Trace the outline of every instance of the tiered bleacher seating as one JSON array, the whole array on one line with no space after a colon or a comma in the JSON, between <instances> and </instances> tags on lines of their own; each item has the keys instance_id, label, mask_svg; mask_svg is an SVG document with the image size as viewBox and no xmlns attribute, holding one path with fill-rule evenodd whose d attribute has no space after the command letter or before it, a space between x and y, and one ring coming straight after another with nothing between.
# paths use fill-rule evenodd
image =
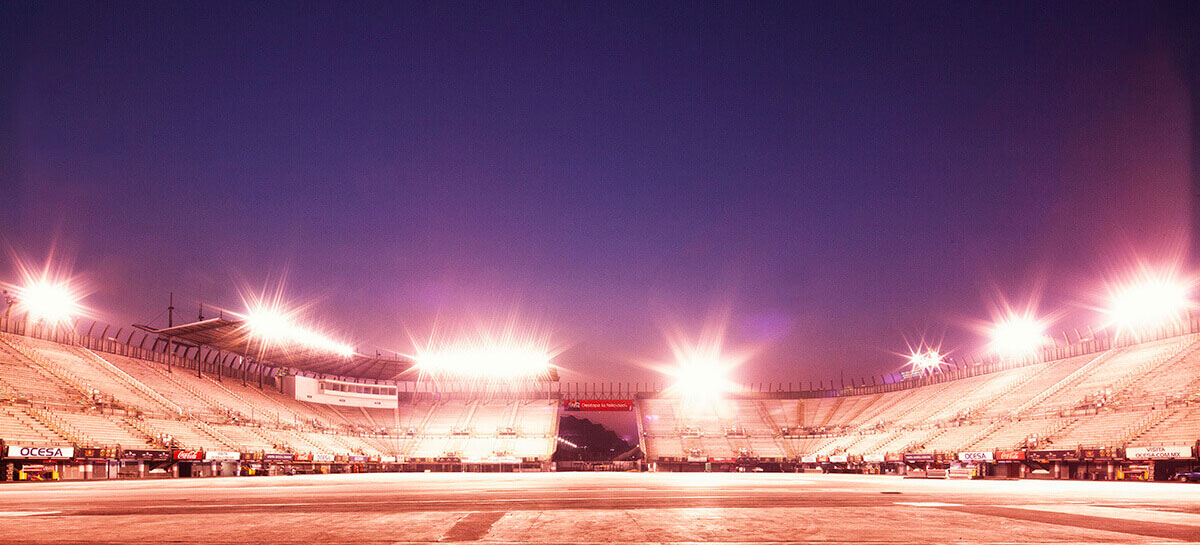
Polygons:
<instances>
[{"instance_id":1,"label":"tiered bleacher seating","mask_svg":"<svg viewBox=\"0 0 1200 545\"><path fill-rule=\"evenodd\" d=\"M1200 424L1192 425L1193 410L1176 408L1182 403L1200 402L1200 336L1190 335L1142 343L1050 362L1027 364L992 373L911 388L861 395L803 399L730 400L702 410L683 407L675 400L656 398L638 400L648 458L686 456L695 452L709 457L746 448L753 451L773 442L789 456L892 453L1006 449L1023 446L1103 447L1135 442L1194 441L1200 437ZM730 425L747 430L748 439L717 440ZM791 429L787 436L768 437L766 430Z\"/></svg>"},{"instance_id":2,"label":"tiered bleacher seating","mask_svg":"<svg viewBox=\"0 0 1200 545\"><path fill-rule=\"evenodd\" d=\"M20 443L43 444L62 446L70 445L71 441L50 428L32 416L22 408L12 406L0 405L0 437L9 443Z\"/></svg>"},{"instance_id":3,"label":"tiered bleacher seating","mask_svg":"<svg viewBox=\"0 0 1200 545\"><path fill-rule=\"evenodd\" d=\"M1066 384L1030 409L1034 412L1049 413L1074 408L1091 395L1097 401L1105 400L1110 393L1107 389L1126 376L1137 371L1140 366L1169 359L1196 341L1195 336L1177 337L1118 349L1109 352L1107 357L1078 373Z\"/></svg>"},{"instance_id":4,"label":"tiered bleacher seating","mask_svg":"<svg viewBox=\"0 0 1200 545\"><path fill-rule=\"evenodd\" d=\"M235 446L226 443L204 431L194 424L184 420L179 420L155 418L148 418L144 420L148 427L173 439L174 443L182 448L220 450L227 450Z\"/></svg>"},{"instance_id":5,"label":"tiered bleacher seating","mask_svg":"<svg viewBox=\"0 0 1200 545\"><path fill-rule=\"evenodd\" d=\"M31 338L20 338L17 342L22 343L25 347L61 366L69 373L80 380L80 385L91 391L97 391L103 396L111 396L125 406L157 414L170 414L174 410L137 387L119 373L115 372L97 357L78 348Z\"/></svg>"},{"instance_id":6,"label":"tiered bleacher seating","mask_svg":"<svg viewBox=\"0 0 1200 545\"><path fill-rule=\"evenodd\" d=\"M79 406L84 403L81 393L15 351L1 340L0 342L0 384L14 399L45 404L62 404Z\"/></svg>"},{"instance_id":7,"label":"tiered bleacher seating","mask_svg":"<svg viewBox=\"0 0 1200 545\"><path fill-rule=\"evenodd\" d=\"M77 431L83 434L83 439L89 444L95 446L118 446L126 448L145 448L154 444L153 438L148 438L120 418L104 415L69 412L56 412L56 416Z\"/></svg>"},{"instance_id":8,"label":"tiered bleacher seating","mask_svg":"<svg viewBox=\"0 0 1200 545\"><path fill-rule=\"evenodd\" d=\"M1048 438L1049 442L1059 447L1094 447L1115 446L1124 439L1125 432L1138 421L1148 416L1149 411L1125 411L1119 412L1108 411L1098 414L1079 417L1071 426L1059 431Z\"/></svg>"},{"instance_id":9,"label":"tiered bleacher seating","mask_svg":"<svg viewBox=\"0 0 1200 545\"><path fill-rule=\"evenodd\" d=\"M479 401L413 401L392 409L324 405L295 400L270 387L262 388L228 376L196 375L195 371L119 355L91 352L78 347L0 333L0 435L0 439L51 444L136 448L160 445L160 440L181 448L227 450L437 458L456 453L465 457L486 458L499 454L548 460L556 445L558 400L554 399ZM71 431L69 437L38 421L28 410L4 404L34 402L46 407L55 426ZM97 403L112 403L116 411L96 412ZM89 395L97 389L100 397Z\"/></svg>"},{"instance_id":10,"label":"tiered bleacher seating","mask_svg":"<svg viewBox=\"0 0 1200 545\"><path fill-rule=\"evenodd\" d=\"M1190 405L1169 409L1162 420L1142 432L1130 440L1130 445L1135 446L1169 445L1190 444L1200 438L1200 404L1190 404Z\"/></svg>"},{"instance_id":11,"label":"tiered bleacher seating","mask_svg":"<svg viewBox=\"0 0 1200 545\"><path fill-rule=\"evenodd\" d=\"M1102 355L1092 354L1059 360L1047 363L1041 363L1030 366L1029 380L1025 381L979 410L981 418L996 418L1010 416L1014 410L1031 400L1094 359Z\"/></svg>"},{"instance_id":12,"label":"tiered bleacher seating","mask_svg":"<svg viewBox=\"0 0 1200 545\"><path fill-rule=\"evenodd\" d=\"M224 437L232 441L239 449L247 451L275 451L275 443L265 437L263 434L259 433L257 428L250 426L245 426L221 424L213 424L210 426Z\"/></svg>"},{"instance_id":13,"label":"tiered bleacher seating","mask_svg":"<svg viewBox=\"0 0 1200 545\"><path fill-rule=\"evenodd\" d=\"M1190 346L1161 368L1139 380L1132 382L1112 400L1123 408L1142 407L1162 407L1165 401L1197 395L1200 391L1199 385L1192 383L1200 378L1200 342Z\"/></svg>"},{"instance_id":14,"label":"tiered bleacher seating","mask_svg":"<svg viewBox=\"0 0 1200 545\"><path fill-rule=\"evenodd\" d=\"M969 440L984 430L988 424L979 423L956 426L951 426L943 429L915 449L921 452L955 452L965 445Z\"/></svg>"},{"instance_id":15,"label":"tiered bleacher seating","mask_svg":"<svg viewBox=\"0 0 1200 545\"><path fill-rule=\"evenodd\" d=\"M1026 440L1035 436L1039 438L1046 437L1054 431L1070 423L1071 419L1051 418L1028 418L1005 423L989 434L964 447L970 450L984 450L1007 449L1025 445Z\"/></svg>"},{"instance_id":16,"label":"tiered bleacher seating","mask_svg":"<svg viewBox=\"0 0 1200 545\"><path fill-rule=\"evenodd\" d=\"M1116 348L1107 352L1015 367L994 373L878 393L802 399L736 398L695 406L667 398L640 399L637 403L648 458L735 457L748 454L766 459L818 455L1005 449L1029 444L1041 447L1082 447L1195 442L1200 431L1200 336L1189 335ZM471 459L502 455L546 459L554 452L558 407L556 399L412 399L392 409L337 406L297 401L275 389L181 369L168 373L164 365L5 333L0 340L0 440L100 446L145 447L168 435L177 446L204 449L434 458L456 455ZM99 389L103 400L80 394Z\"/></svg>"}]
</instances>

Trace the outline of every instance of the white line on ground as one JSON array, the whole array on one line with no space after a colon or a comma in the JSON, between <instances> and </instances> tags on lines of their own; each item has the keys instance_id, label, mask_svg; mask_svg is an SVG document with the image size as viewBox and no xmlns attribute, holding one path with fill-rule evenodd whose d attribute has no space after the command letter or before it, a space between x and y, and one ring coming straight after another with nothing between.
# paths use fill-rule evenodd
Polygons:
<instances>
[{"instance_id":1,"label":"white line on ground","mask_svg":"<svg viewBox=\"0 0 1200 545\"><path fill-rule=\"evenodd\" d=\"M893 502L894 504L899 505L915 506L924 507L941 507L958 506L962 506L963 504L950 503L938 502Z\"/></svg>"}]
</instances>

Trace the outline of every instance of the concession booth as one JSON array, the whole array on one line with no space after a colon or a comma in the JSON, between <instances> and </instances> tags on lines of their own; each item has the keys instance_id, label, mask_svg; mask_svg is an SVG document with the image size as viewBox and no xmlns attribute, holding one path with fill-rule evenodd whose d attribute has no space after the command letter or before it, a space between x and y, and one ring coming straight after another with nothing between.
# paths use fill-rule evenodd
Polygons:
<instances>
[{"instance_id":1,"label":"concession booth","mask_svg":"<svg viewBox=\"0 0 1200 545\"><path fill-rule=\"evenodd\" d=\"M64 469L63 479L75 479L98 480L116 478L118 474L117 448L105 448L85 447L75 449L75 468L79 471L78 475L72 475L70 471Z\"/></svg>"},{"instance_id":2,"label":"concession booth","mask_svg":"<svg viewBox=\"0 0 1200 545\"><path fill-rule=\"evenodd\" d=\"M1121 450L1115 447L1104 447L1102 448L1080 448L1080 463L1073 467L1072 478L1086 480L1115 480L1121 456Z\"/></svg>"},{"instance_id":3,"label":"concession booth","mask_svg":"<svg viewBox=\"0 0 1200 545\"><path fill-rule=\"evenodd\" d=\"M974 452L961 452L957 453L957 462L952 465L951 476L958 476L966 478L983 478L992 475L992 468L996 461L994 452L990 451L978 451Z\"/></svg>"},{"instance_id":4,"label":"concession booth","mask_svg":"<svg viewBox=\"0 0 1200 545\"><path fill-rule=\"evenodd\" d=\"M1026 458L1026 454L1024 450L1003 450L995 452L995 463L991 469L991 476L1002 478L1016 479L1021 477L1025 467L1024 462Z\"/></svg>"},{"instance_id":5,"label":"concession booth","mask_svg":"<svg viewBox=\"0 0 1200 545\"><path fill-rule=\"evenodd\" d=\"M122 449L118 454L118 478L127 478L166 477L171 476L172 458L171 451L152 449Z\"/></svg>"},{"instance_id":6,"label":"concession booth","mask_svg":"<svg viewBox=\"0 0 1200 545\"><path fill-rule=\"evenodd\" d=\"M1125 449L1125 463L1118 478L1128 480L1169 480L1178 472L1191 470L1196 467L1196 457L1195 444L1185 445L1162 445L1139 447L1129 447Z\"/></svg>"},{"instance_id":7,"label":"concession booth","mask_svg":"<svg viewBox=\"0 0 1200 545\"><path fill-rule=\"evenodd\" d=\"M1040 450L1026 450L1026 462L1027 470L1024 478L1058 479L1070 479L1073 467L1080 463L1079 451L1075 449L1044 449Z\"/></svg>"},{"instance_id":8,"label":"concession booth","mask_svg":"<svg viewBox=\"0 0 1200 545\"><path fill-rule=\"evenodd\" d=\"M31 444L5 444L3 448L4 464L4 480L16 481L37 480L59 480L63 478L64 469L72 474L71 478L82 478L78 464L72 462L75 452L75 447Z\"/></svg>"}]
</instances>

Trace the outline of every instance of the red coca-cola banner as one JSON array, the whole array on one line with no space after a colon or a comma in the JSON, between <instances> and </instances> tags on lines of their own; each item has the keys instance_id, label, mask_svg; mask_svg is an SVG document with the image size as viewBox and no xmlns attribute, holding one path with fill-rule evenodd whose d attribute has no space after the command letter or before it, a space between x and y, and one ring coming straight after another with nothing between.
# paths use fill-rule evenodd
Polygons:
<instances>
[{"instance_id":1,"label":"red coca-cola banner","mask_svg":"<svg viewBox=\"0 0 1200 545\"><path fill-rule=\"evenodd\" d=\"M176 460L186 461L197 460L201 460L203 457L203 452L198 450L174 450L172 453L172 458Z\"/></svg>"},{"instance_id":2,"label":"red coca-cola banner","mask_svg":"<svg viewBox=\"0 0 1200 545\"><path fill-rule=\"evenodd\" d=\"M1017 461L1024 460L1026 456L1025 451L1014 450L1012 451L1000 451L996 453L996 459L1003 461Z\"/></svg>"},{"instance_id":3,"label":"red coca-cola banner","mask_svg":"<svg viewBox=\"0 0 1200 545\"><path fill-rule=\"evenodd\" d=\"M633 408L633 400L629 399L587 400L568 400L563 400L563 408L567 411L631 411Z\"/></svg>"}]
</instances>

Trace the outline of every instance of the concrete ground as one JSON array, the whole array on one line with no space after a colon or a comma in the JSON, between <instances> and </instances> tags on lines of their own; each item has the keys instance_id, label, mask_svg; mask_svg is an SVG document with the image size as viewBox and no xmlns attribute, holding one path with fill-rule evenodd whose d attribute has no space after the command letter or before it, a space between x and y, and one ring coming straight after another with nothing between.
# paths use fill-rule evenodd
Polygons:
<instances>
[{"instance_id":1,"label":"concrete ground","mask_svg":"<svg viewBox=\"0 0 1200 545\"><path fill-rule=\"evenodd\" d=\"M537 543L792 542L813 543L1171 543L1200 540L1200 484L1060 481L957 481L904 479L886 476L782 474L573 473L489 474L372 474L44 483L6 483L0 486L0 543L405 543L412 542Z\"/></svg>"}]
</instances>

